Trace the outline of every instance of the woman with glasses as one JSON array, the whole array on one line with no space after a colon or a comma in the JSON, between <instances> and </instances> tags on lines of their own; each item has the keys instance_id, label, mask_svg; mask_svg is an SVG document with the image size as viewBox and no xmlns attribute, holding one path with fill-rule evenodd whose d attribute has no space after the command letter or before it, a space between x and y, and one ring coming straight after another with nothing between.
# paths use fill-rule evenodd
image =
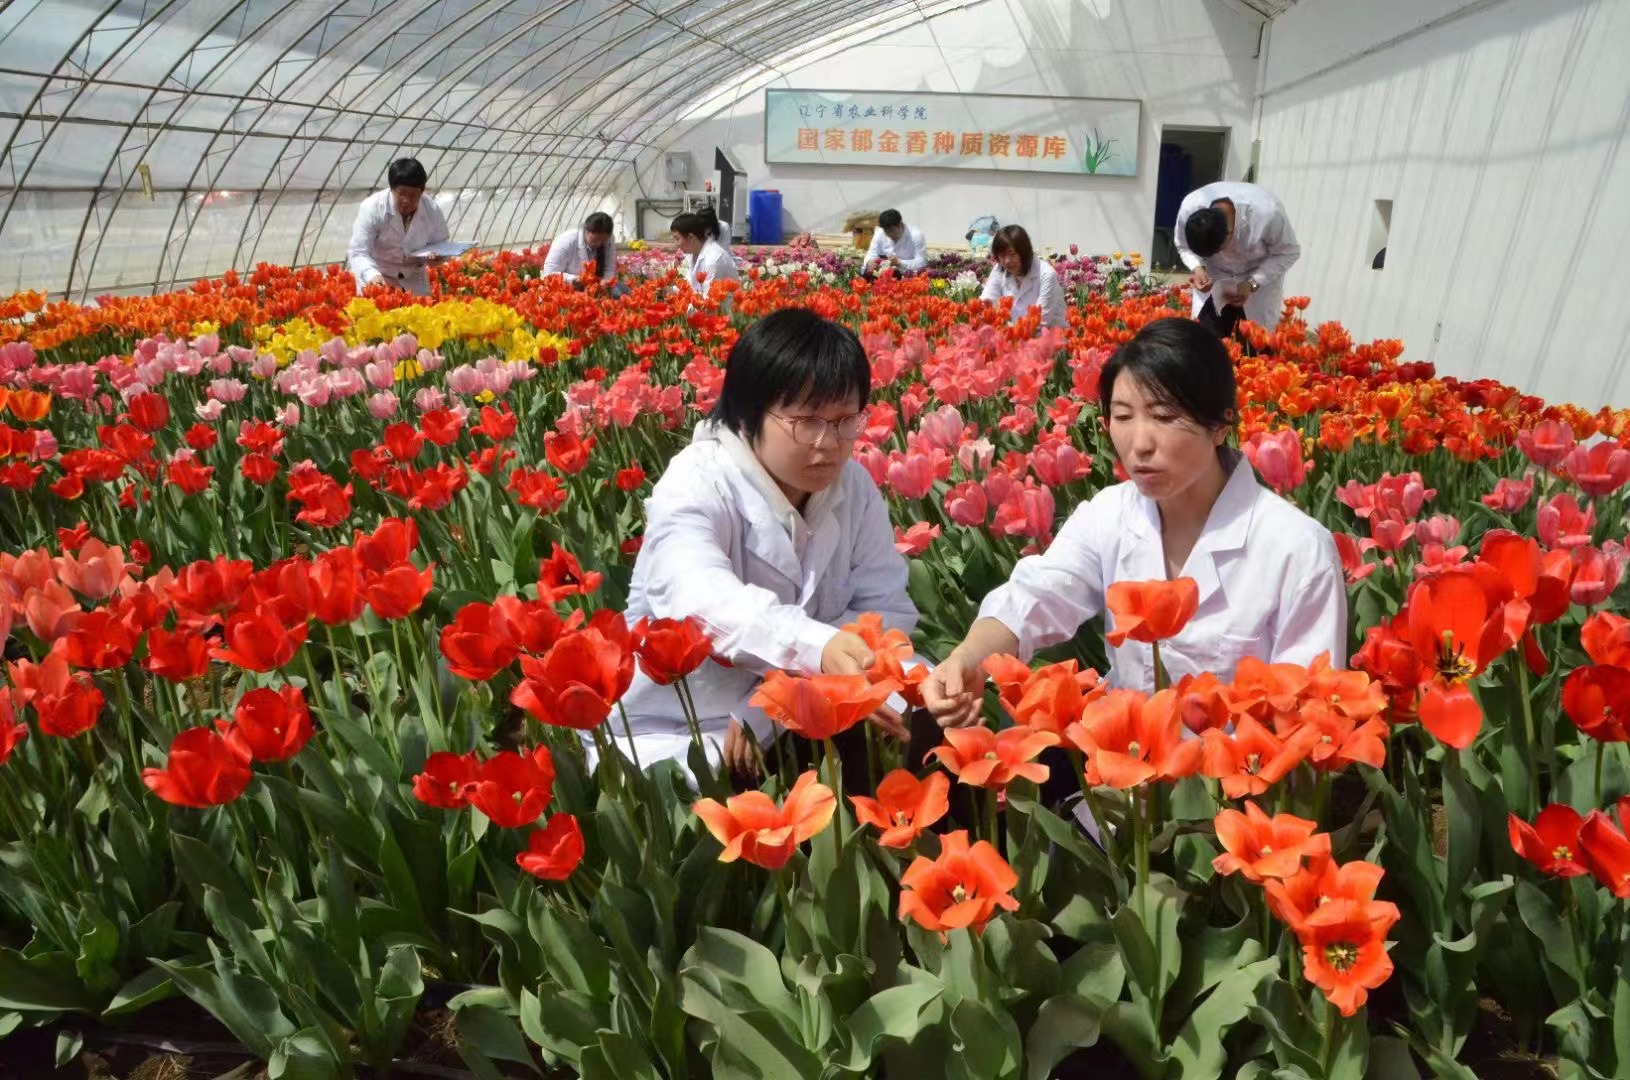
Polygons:
<instances>
[{"instance_id":1,"label":"woman with glasses","mask_svg":"<svg viewBox=\"0 0 1630 1080\"><path fill-rule=\"evenodd\" d=\"M687 447L672 459L645 506L647 527L632 577L627 616L631 623L643 617L699 620L714 647L714 658L686 679L709 758L744 780L756 776L760 753L776 736L770 718L747 703L766 672L859 674L873 661L862 638L839 629L868 611L881 614L885 626L911 632L919 615L907 592L907 564L897 549L885 502L865 469L851 459L872 388L869 362L854 332L805 309L785 309L766 316L748 329L730 351L720 398ZM655 684L640 673L624 700L634 738L632 749L618 730L617 741L645 767L665 758L687 765L692 740L676 689ZM907 731L898 713L885 707L871 718L879 728L902 739ZM864 749L850 757L865 768Z\"/></svg>"}]
</instances>

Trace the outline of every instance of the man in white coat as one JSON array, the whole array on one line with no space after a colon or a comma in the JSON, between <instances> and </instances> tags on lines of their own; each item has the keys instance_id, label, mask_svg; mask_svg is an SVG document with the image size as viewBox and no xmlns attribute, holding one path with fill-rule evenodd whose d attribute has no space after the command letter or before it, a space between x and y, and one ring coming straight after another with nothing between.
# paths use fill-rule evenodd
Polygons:
<instances>
[{"instance_id":1,"label":"man in white coat","mask_svg":"<svg viewBox=\"0 0 1630 1080\"><path fill-rule=\"evenodd\" d=\"M1270 329L1277 326L1282 312L1285 274L1300 256L1300 249L1285 210L1276 196L1265 187L1241 182L1215 182L1187 195L1180 208L1175 229L1176 246L1185 265L1192 271L1193 317L1225 337L1232 334L1240 319L1248 319Z\"/></svg>"},{"instance_id":2,"label":"man in white coat","mask_svg":"<svg viewBox=\"0 0 1630 1080\"><path fill-rule=\"evenodd\" d=\"M899 210L887 209L878 216L878 229L874 233L863 263L863 273L872 274L889 267L902 275L919 273L926 268L927 254L924 235L920 229L905 224Z\"/></svg>"},{"instance_id":3,"label":"man in white coat","mask_svg":"<svg viewBox=\"0 0 1630 1080\"><path fill-rule=\"evenodd\" d=\"M440 258L415 258L412 253L450 239L445 217L434 201L424 196L428 176L422 164L413 158L401 158L390 163L387 188L366 198L359 209L348 251L348 266L355 279L359 295L367 286L382 282L422 297L430 294L427 266Z\"/></svg>"}]
</instances>

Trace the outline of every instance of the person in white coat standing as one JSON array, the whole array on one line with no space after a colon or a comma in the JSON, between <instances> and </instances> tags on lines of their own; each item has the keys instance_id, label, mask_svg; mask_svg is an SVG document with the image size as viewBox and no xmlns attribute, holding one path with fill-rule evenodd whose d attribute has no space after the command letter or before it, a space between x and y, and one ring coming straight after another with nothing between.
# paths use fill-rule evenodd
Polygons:
<instances>
[{"instance_id":1,"label":"person in white coat standing","mask_svg":"<svg viewBox=\"0 0 1630 1080\"><path fill-rule=\"evenodd\" d=\"M1237 419L1232 362L1221 340L1195 322L1170 317L1148 324L1104 365L1099 387L1115 455L1132 479L1106 489L1074 511L1046 552L1020 559L1008 582L987 595L967 636L923 683L924 705L944 723L978 716L983 661L999 652L1027 659L1038 649L1067 640L1089 619L1105 610L1107 589L1116 582L1191 578L1198 584L1198 610L1178 635L1161 643L1160 660L1174 685L1181 677L1210 671L1226 682L1244 657L1306 666L1324 654L1340 669L1348 656L1347 593L1338 551L1327 528L1258 483L1249 461L1225 443ZM1151 645L1129 639L1110 649L1110 685L1151 693L1156 689Z\"/></svg>"},{"instance_id":2,"label":"person in white coat standing","mask_svg":"<svg viewBox=\"0 0 1630 1080\"><path fill-rule=\"evenodd\" d=\"M1048 260L1036 258L1026 230L1015 224L1000 229L991 240L991 254L994 265L981 294L982 301L994 304L1006 296L1013 299L1010 323L1017 322L1033 308L1040 308L1042 327L1067 327L1064 291L1056 273Z\"/></svg>"},{"instance_id":3,"label":"person in white coat standing","mask_svg":"<svg viewBox=\"0 0 1630 1080\"><path fill-rule=\"evenodd\" d=\"M757 747L769 747L777 734L768 715L748 702L767 672L860 674L874 659L862 638L840 628L866 613L878 613L885 627L911 632L919 615L907 591L908 565L896 548L886 503L864 467L850 458L864 424L871 385L870 364L854 332L805 309L790 308L768 315L749 328L731 350L718 402L689 445L673 458L646 503L644 540L635 563L625 615L631 624L643 617L699 620L714 649L714 657L686 679L709 758L742 778L756 774ZM686 764L693 740L675 687L655 684L641 672L623 699L640 765L668 758ZM899 714L884 708L871 721L897 738L907 733ZM863 740L858 753L840 752L846 764L867 765ZM606 730L628 754L627 738L613 724Z\"/></svg>"},{"instance_id":4,"label":"person in white coat standing","mask_svg":"<svg viewBox=\"0 0 1630 1080\"><path fill-rule=\"evenodd\" d=\"M1193 316L1221 336L1231 336L1241 319L1248 319L1270 330L1279 324L1284 300L1284 276L1300 255L1300 248L1283 205L1271 191L1258 185L1240 182L1215 182L1187 195L1180 207L1175 230L1176 245L1183 262L1192 272Z\"/></svg>"},{"instance_id":5,"label":"person in white coat standing","mask_svg":"<svg viewBox=\"0 0 1630 1080\"><path fill-rule=\"evenodd\" d=\"M878 215L878 229L874 232L870 246L864 258L862 270L867 274L875 273L891 267L899 274L906 275L922 272L927 266L927 250L924 235L920 229L905 224L899 210L889 209Z\"/></svg>"},{"instance_id":6,"label":"person in white coat standing","mask_svg":"<svg viewBox=\"0 0 1630 1080\"><path fill-rule=\"evenodd\" d=\"M715 283L723 281L739 281L739 273L731 252L718 241L719 224L716 217L694 213L682 213L673 219L670 227L676 244L686 257L683 267L685 281L694 292L703 297L707 296Z\"/></svg>"},{"instance_id":7,"label":"person in white coat standing","mask_svg":"<svg viewBox=\"0 0 1630 1080\"><path fill-rule=\"evenodd\" d=\"M442 261L438 258L416 259L412 253L450 239L446 221L435 201L424 195L428 177L424 167L415 158L401 158L390 163L387 189L371 194L360 206L348 248L348 264L359 294L368 286L383 282L422 297L430 294L427 266Z\"/></svg>"},{"instance_id":8,"label":"person in white coat standing","mask_svg":"<svg viewBox=\"0 0 1630 1080\"><path fill-rule=\"evenodd\" d=\"M593 212L585 219L581 227L572 229L555 238L547 253L542 276L559 276L580 289L588 265L593 263L598 280L608 285L614 283L617 276L612 217L604 212Z\"/></svg>"}]
</instances>

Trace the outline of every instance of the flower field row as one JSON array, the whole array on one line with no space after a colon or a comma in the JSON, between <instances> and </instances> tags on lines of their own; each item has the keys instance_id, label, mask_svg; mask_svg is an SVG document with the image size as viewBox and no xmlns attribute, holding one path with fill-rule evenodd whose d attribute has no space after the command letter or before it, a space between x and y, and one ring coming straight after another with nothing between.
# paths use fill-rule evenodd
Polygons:
<instances>
[{"instance_id":1,"label":"flower field row","mask_svg":"<svg viewBox=\"0 0 1630 1080\"><path fill-rule=\"evenodd\" d=\"M471 257L437 270L432 297L356 296L346 273L261 267L173 294L70 307L23 295L0 304L0 937L0 1030L131 1024L165 998L190 998L279 1076L346 1076L396 1060L428 999L449 1001L464 1062L483 1076L547 1063L587 1077L1045 1076L1067 1059L1144 1076L1476 1077L1492 1047L1584 1078L1630 1071L1630 730L1630 622L1620 616L1630 412L1586 412L1405 361L1402 342L1355 343L1339 325L1306 326L1299 306L1237 350L1241 446L1262 479L1335 533L1350 587L1352 670L1248 663L1141 695L1102 683L1105 632L1158 643L1194 609L1180 581L1118 589L1107 618L1037 664L993 659L985 727L950 732L923 764L869 735L865 791L846 786L832 740L917 679L901 661L948 651L1022 554L1045 547L1073 507L1118 478L1096 398L1098 372L1119 343L1184 304L1122 259L1060 259L1073 298L1067 330L1046 330L975 301L961 266L909 280L856 278L851 260L781 255L744 270L744 286L694 306L656 253L633 257L620 298L541 279L538 255ZM714 651L695 624L622 618L650 487L718 396L727 351L754 317L795 304L854 326L873 365L873 401L855 454L886 496L921 618L915 640L861 621L877 663L862 677L771 675L755 699L805 751L770 763L762 790L738 793L696 753L697 793L672 764L642 770L610 744L635 667L676 690ZM1084 796L1098 842L1039 793L1060 777Z\"/></svg>"}]
</instances>

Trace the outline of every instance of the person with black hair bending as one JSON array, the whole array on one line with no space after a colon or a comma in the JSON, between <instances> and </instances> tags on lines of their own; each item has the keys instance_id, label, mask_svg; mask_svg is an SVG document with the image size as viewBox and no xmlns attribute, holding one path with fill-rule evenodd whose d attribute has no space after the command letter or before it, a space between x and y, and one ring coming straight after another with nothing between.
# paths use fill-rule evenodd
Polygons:
<instances>
[{"instance_id":1,"label":"person with black hair bending","mask_svg":"<svg viewBox=\"0 0 1630 1080\"><path fill-rule=\"evenodd\" d=\"M1035 257L1030 239L1025 229L1014 224L999 229L991 241L992 269L981 295L983 302L996 304L1004 297L1014 298L1010 323L1018 321L1033 308L1040 308L1042 327L1067 327L1064 290L1050 262Z\"/></svg>"},{"instance_id":2,"label":"person with black hair bending","mask_svg":"<svg viewBox=\"0 0 1630 1080\"><path fill-rule=\"evenodd\" d=\"M927 266L927 251L923 233L920 229L905 224L899 210L887 209L878 215L878 225L863 261L862 273L869 274L892 268L898 274L905 275L919 273Z\"/></svg>"},{"instance_id":3,"label":"person with black hair bending","mask_svg":"<svg viewBox=\"0 0 1630 1080\"><path fill-rule=\"evenodd\" d=\"M739 273L730 251L719 243L720 224L710 207L704 207L702 212L683 212L672 220L670 228L676 244L686 257L683 268L685 281L696 294L706 297L715 282L739 280Z\"/></svg>"},{"instance_id":4,"label":"person with black hair bending","mask_svg":"<svg viewBox=\"0 0 1630 1080\"><path fill-rule=\"evenodd\" d=\"M1241 182L1217 182L1198 189L1183 199L1176 222L1175 241L1182 261L1192 272L1193 316L1222 337L1231 336L1243 318L1269 329L1277 327L1283 310L1285 272L1299 259L1300 249L1285 210L1275 194L1262 186Z\"/></svg>"},{"instance_id":5,"label":"person with black hair bending","mask_svg":"<svg viewBox=\"0 0 1630 1080\"><path fill-rule=\"evenodd\" d=\"M604 212L594 212L587 217L580 228L571 229L555 238L548 251L543 269L543 277L558 276L581 289L587 266L593 263L597 279L610 286L617 279L612 217Z\"/></svg>"},{"instance_id":6,"label":"person with black hair bending","mask_svg":"<svg viewBox=\"0 0 1630 1080\"><path fill-rule=\"evenodd\" d=\"M1198 583L1198 611L1175 637L1161 643L1160 660L1174 685L1182 676L1211 672L1226 682L1244 657L1306 665L1327 652L1334 667L1344 667L1347 654L1347 597L1342 566L1331 534L1322 525L1259 483L1249 462L1226 442L1237 420L1234 369L1222 340L1193 321L1165 317L1146 326L1105 364L1099 382L1104 424L1128 481L1105 489L1073 512L1045 553L1021 558L1007 583L987 594L969 634L924 682L924 704L943 723L962 723L979 714L984 660L995 654L1013 654L1027 660L1040 648L1066 641L1088 620L1104 611L1106 591L1115 582L1191 578ZM1153 693L1155 678L1151 645L1129 639L1109 649L1111 685Z\"/></svg>"},{"instance_id":7,"label":"person with black hair bending","mask_svg":"<svg viewBox=\"0 0 1630 1080\"><path fill-rule=\"evenodd\" d=\"M739 776L754 776L759 747L767 747L775 736L771 719L748 702L764 674L777 669L797 674L861 674L874 659L861 636L839 629L865 613L881 614L884 626L911 632L919 615L907 592L908 564L897 550L886 504L867 471L851 459L871 392L871 366L855 333L806 309L789 307L753 323L731 349L718 401L687 447L671 460L645 505L646 528L633 573L625 614L631 623L643 617L699 620L722 664L710 661L686 679L709 757ZM686 764L692 739L675 688L655 684L640 672L624 700L640 765L668 758ZM899 714L884 707L871 722L899 738L906 732ZM627 741L620 730L613 733L627 754ZM865 768L864 749L855 758Z\"/></svg>"},{"instance_id":8,"label":"person with black hair bending","mask_svg":"<svg viewBox=\"0 0 1630 1080\"><path fill-rule=\"evenodd\" d=\"M424 196L428 178L422 163L412 158L401 158L391 162L388 171L388 187L367 197L359 208L348 249L347 265L354 277L359 295L368 286L384 282L418 296L430 295L427 266L440 262L440 258L417 258L410 254L450 239L446 220L435 201Z\"/></svg>"}]
</instances>

